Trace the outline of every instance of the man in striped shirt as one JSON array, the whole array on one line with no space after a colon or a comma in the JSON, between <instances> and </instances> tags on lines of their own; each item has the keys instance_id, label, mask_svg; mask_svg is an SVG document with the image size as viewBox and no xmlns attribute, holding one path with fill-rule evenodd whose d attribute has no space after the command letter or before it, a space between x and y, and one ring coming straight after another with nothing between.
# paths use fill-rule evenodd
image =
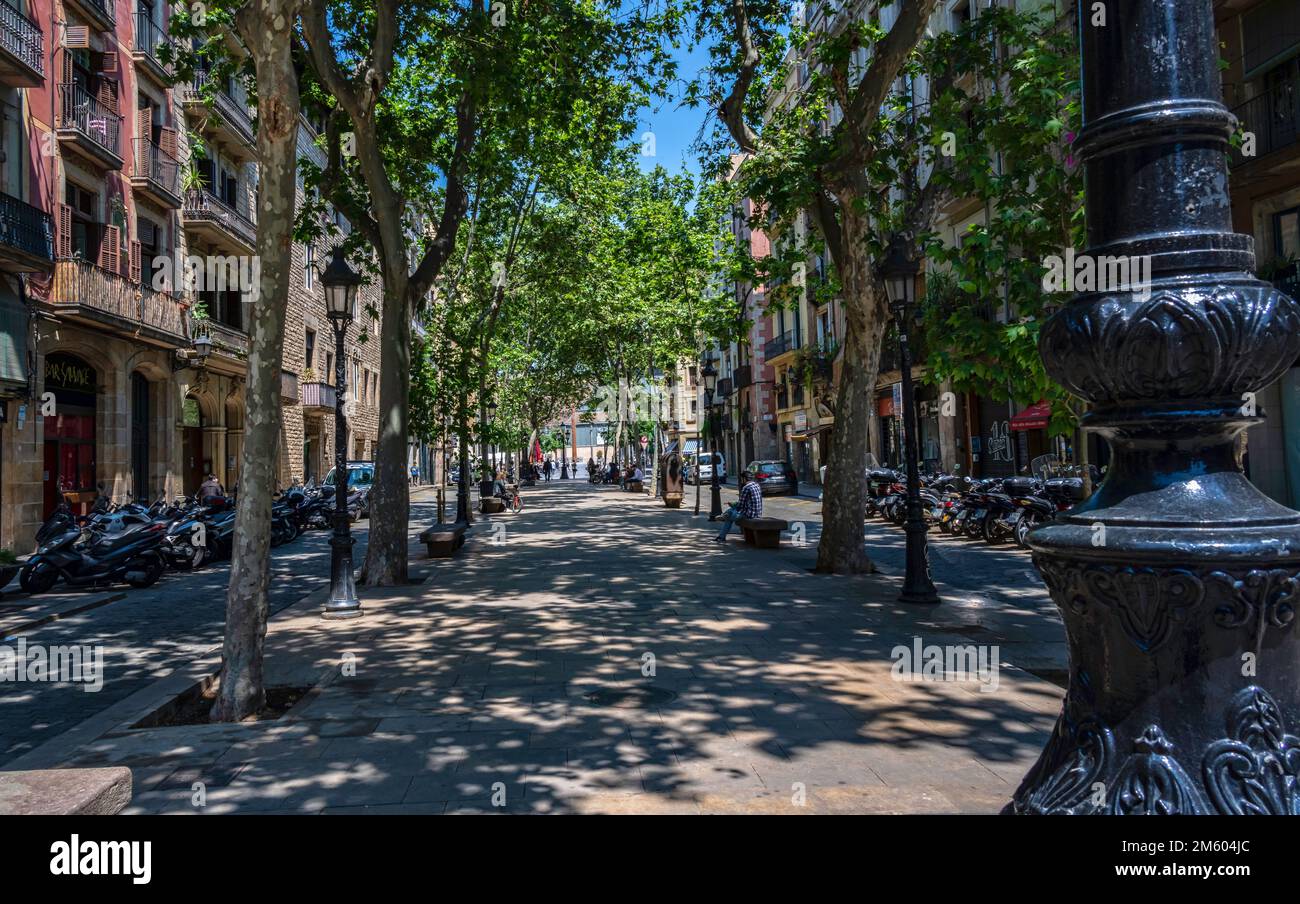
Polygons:
<instances>
[{"instance_id":1,"label":"man in striped shirt","mask_svg":"<svg viewBox=\"0 0 1300 904\"><path fill-rule=\"evenodd\" d=\"M753 479L750 470L743 470L740 475L741 486L738 503L732 505L723 515L723 527L714 542L725 542L726 537L732 527L739 518L758 518L762 516L762 494L759 482Z\"/></svg>"}]
</instances>

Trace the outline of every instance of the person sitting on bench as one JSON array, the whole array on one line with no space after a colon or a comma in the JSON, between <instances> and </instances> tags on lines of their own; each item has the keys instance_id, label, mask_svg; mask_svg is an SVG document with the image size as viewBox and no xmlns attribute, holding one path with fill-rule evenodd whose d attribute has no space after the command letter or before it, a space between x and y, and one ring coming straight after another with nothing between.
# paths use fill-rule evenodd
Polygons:
<instances>
[{"instance_id":1,"label":"person sitting on bench","mask_svg":"<svg viewBox=\"0 0 1300 904\"><path fill-rule=\"evenodd\" d=\"M763 506L761 486L757 480L753 480L751 472L747 469L740 473L741 488L738 502L731 505L722 517L723 527L714 542L724 543L731 528L739 518L761 518Z\"/></svg>"}]
</instances>

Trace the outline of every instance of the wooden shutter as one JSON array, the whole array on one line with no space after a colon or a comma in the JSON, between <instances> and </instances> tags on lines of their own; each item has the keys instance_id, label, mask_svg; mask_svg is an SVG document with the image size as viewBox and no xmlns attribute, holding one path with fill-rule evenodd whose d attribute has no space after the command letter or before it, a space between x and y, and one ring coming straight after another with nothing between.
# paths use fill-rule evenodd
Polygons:
<instances>
[{"instance_id":1,"label":"wooden shutter","mask_svg":"<svg viewBox=\"0 0 1300 904\"><path fill-rule=\"evenodd\" d=\"M98 257L98 264L100 268L114 273L119 272L119 258L120 230L118 226L108 225L103 228Z\"/></svg>"},{"instance_id":2,"label":"wooden shutter","mask_svg":"<svg viewBox=\"0 0 1300 904\"><path fill-rule=\"evenodd\" d=\"M62 56L62 77L61 84L71 85L74 79L73 70L73 55L71 50L64 49Z\"/></svg>"},{"instance_id":3,"label":"wooden shutter","mask_svg":"<svg viewBox=\"0 0 1300 904\"><path fill-rule=\"evenodd\" d=\"M137 110L137 137L150 140L152 136L152 117L153 111L152 107L145 107Z\"/></svg>"},{"instance_id":4,"label":"wooden shutter","mask_svg":"<svg viewBox=\"0 0 1300 904\"><path fill-rule=\"evenodd\" d=\"M64 203L57 203L56 255L60 258L70 258L72 254L72 207Z\"/></svg>"},{"instance_id":5,"label":"wooden shutter","mask_svg":"<svg viewBox=\"0 0 1300 904\"><path fill-rule=\"evenodd\" d=\"M105 51L100 54L99 63L99 71L104 72L115 72L118 68L118 51L113 50L111 51Z\"/></svg>"},{"instance_id":6,"label":"wooden shutter","mask_svg":"<svg viewBox=\"0 0 1300 904\"><path fill-rule=\"evenodd\" d=\"M90 46L90 38L88 26L80 26L69 25L65 26L64 41L65 48L76 49L88 49Z\"/></svg>"},{"instance_id":7,"label":"wooden shutter","mask_svg":"<svg viewBox=\"0 0 1300 904\"><path fill-rule=\"evenodd\" d=\"M173 158L178 158L179 153L178 146L178 133L176 129L170 128L163 128L160 130L159 145L160 149L166 154Z\"/></svg>"},{"instance_id":8,"label":"wooden shutter","mask_svg":"<svg viewBox=\"0 0 1300 904\"><path fill-rule=\"evenodd\" d=\"M106 111L113 114L118 113L117 92L117 83L111 79L100 77L98 80L97 99L102 108Z\"/></svg>"},{"instance_id":9,"label":"wooden shutter","mask_svg":"<svg viewBox=\"0 0 1300 904\"><path fill-rule=\"evenodd\" d=\"M137 284L141 284L141 242L137 240L130 241L130 248L129 252L130 256L129 264L130 270L129 278L132 283Z\"/></svg>"}]
</instances>

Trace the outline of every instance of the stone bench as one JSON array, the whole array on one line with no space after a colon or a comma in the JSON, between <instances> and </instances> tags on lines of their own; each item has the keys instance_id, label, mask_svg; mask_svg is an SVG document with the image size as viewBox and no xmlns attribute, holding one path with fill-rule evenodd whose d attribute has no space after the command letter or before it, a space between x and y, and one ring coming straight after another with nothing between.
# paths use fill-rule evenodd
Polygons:
<instances>
[{"instance_id":1,"label":"stone bench","mask_svg":"<svg viewBox=\"0 0 1300 904\"><path fill-rule=\"evenodd\" d=\"M132 792L132 773L127 767L105 767L101 768L77 768L0 772L0 816L19 815L110 815L118 813L130 803Z\"/></svg>"},{"instance_id":2,"label":"stone bench","mask_svg":"<svg viewBox=\"0 0 1300 904\"><path fill-rule=\"evenodd\" d=\"M485 514L493 514L505 511L505 504L503 500L495 496L481 497L480 504L480 513Z\"/></svg>"},{"instance_id":3,"label":"stone bench","mask_svg":"<svg viewBox=\"0 0 1300 904\"><path fill-rule=\"evenodd\" d=\"M639 493L644 493L643 481L635 480L628 480L625 484L625 488L628 492Z\"/></svg>"},{"instance_id":4,"label":"stone bench","mask_svg":"<svg viewBox=\"0 0 1300 904\"><path fill-rule=\"evenodd\" d=\"M429 557L451 557L465 543L465 535L468 525L464 522L456 522L449 525L435 525L422 532L419 536L420 541L426 545L427 552Z\"/></svg>"},{"instance_id":5,"label":"stone bench","mask_svg":"<svg viewBox=\"0 0 1300 904\"><path fill-rule=\"evenodd\" d=\"M789 529L788 521L774 518L757 518L753 519L742 517L737 520L737 525L741 528L745 542L758 548L778 548L780 544L781 533Z\"/></svg>"}]
</instances>

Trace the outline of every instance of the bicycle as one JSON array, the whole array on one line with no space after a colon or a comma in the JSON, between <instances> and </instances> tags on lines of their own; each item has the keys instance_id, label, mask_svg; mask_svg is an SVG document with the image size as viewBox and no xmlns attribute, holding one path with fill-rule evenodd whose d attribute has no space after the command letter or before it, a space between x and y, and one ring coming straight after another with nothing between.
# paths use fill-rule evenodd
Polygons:
<instances>
[{"instance_id":1,"label":"bicycle","mask_svg":"<svg viewBox=\"0 0 1300 904\"><path fill-rule=\"evenodd\" d=\"M504 490L496 494L497 498L501 499L507 509L514 514L518 514L523 509L523 503L516 484L508 484Z\"/></svg>"}]
</instances>

